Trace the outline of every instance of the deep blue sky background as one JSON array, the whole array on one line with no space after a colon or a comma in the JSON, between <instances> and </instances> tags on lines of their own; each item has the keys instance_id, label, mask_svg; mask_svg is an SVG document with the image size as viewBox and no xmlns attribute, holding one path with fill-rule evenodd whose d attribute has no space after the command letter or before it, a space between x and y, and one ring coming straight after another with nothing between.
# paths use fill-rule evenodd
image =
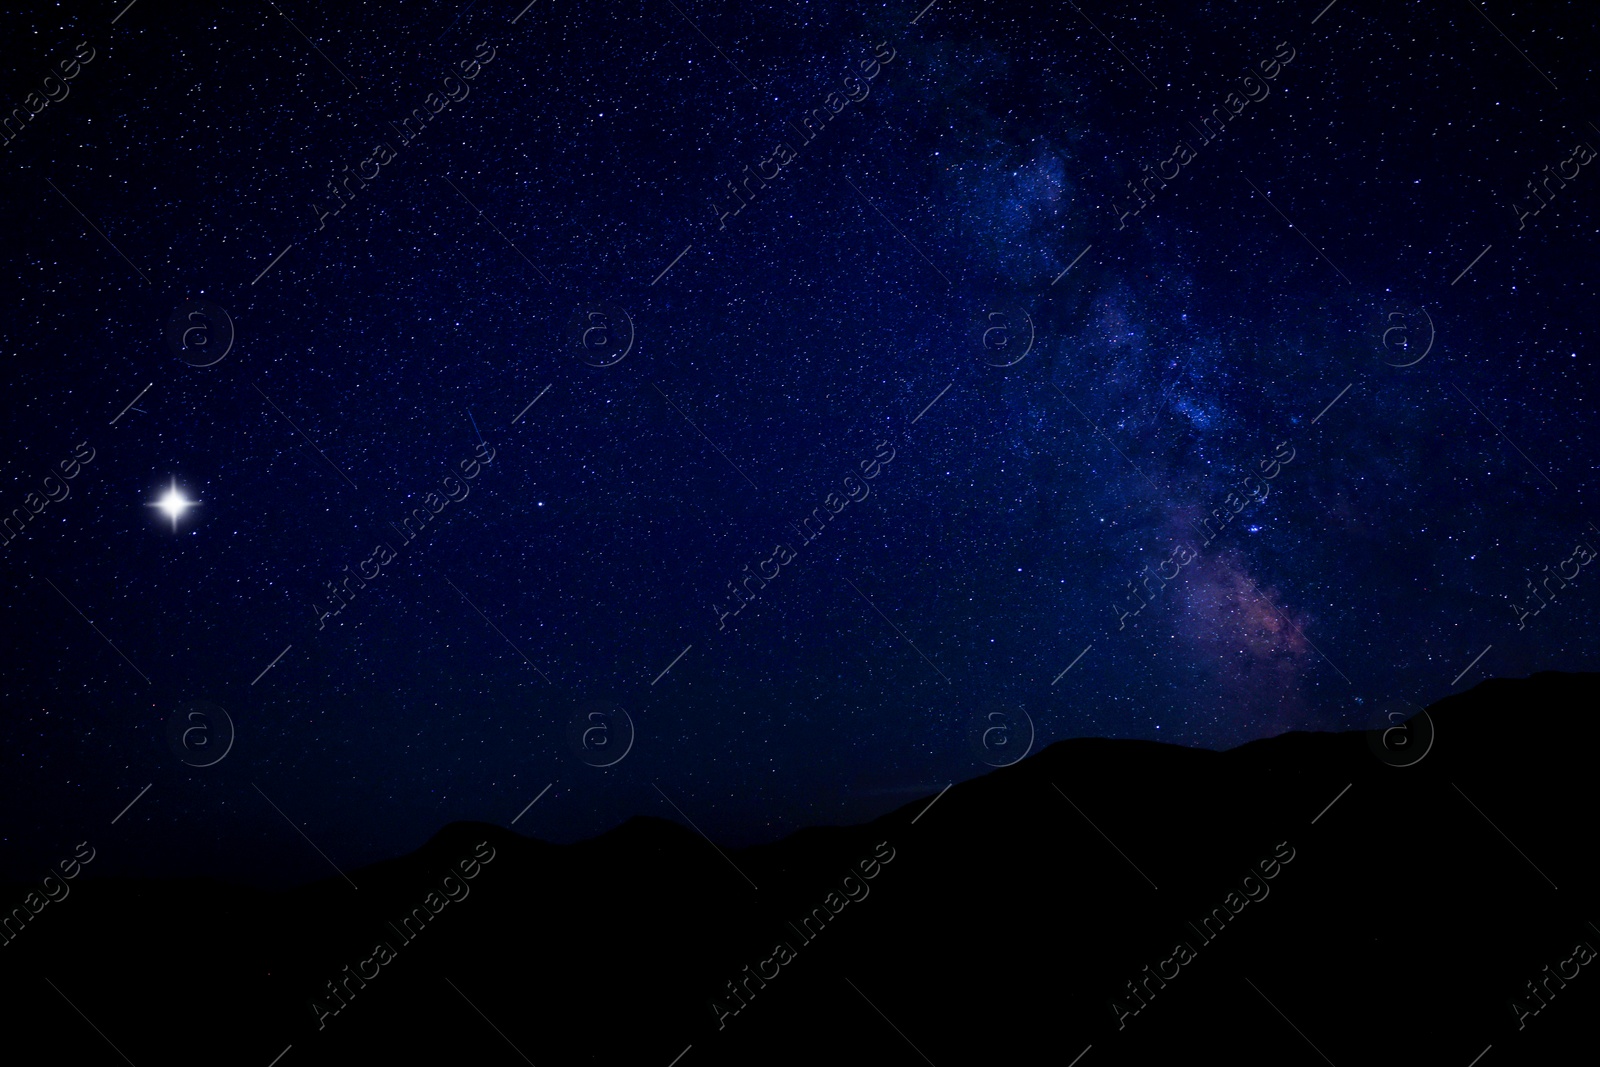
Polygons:
<instances>
[{"instance_id":1,"label":"deep blue sky background","mask_svg":"<svg viewBox=\"0 0 1600 1067\"><path fill-rule=\"evenodd\" d=\"M0 681L0 878L27 879L89 838L100 874L206 874L286 885L409 851L449 820L509 822L551 782L518 831L575 841L640 812L679 819L736 845L814 824L858 821L987 769L968 744L972 723L994 710L1037 738L1138 737L1217 749L1291 729L1362 729L1488 676L1598 667L1591 571L1518 632L1510 605L1594 531L1594 237L1600 178L1591 164L1519 233L1527 181L1599 138L1591 72L1596 20L1588 4L1274 4L948 5L799 4L538 4L511 26L521 4L134 5L63 5L4 15L7 108L84 39L98 55L1 153L5 514L82 440L97 457L0 555L9 640ZM312 606L479 443L497 451L471 489L319 633ZM345 211L315 229L327 182L355 163L484 39L496 58ZM721 233L712 206L883 40L897 58ZM1128 582L1198 538L1193 526L1284 440L1296 458L1139 617L1116 629ZM228 758L205 770L184 766L167 745L167 717L195 699L225 707L238 733ZM162 340L169 314L198 298L227 308L238 338L216 367L189 367ZM574 758L565 728L589 700L623 705L638 729L628 758L604 771ZM1284 40L1298 53L1264 98L1203 147L1192 128ZM568 323L601 303L627 310L637 339L618 365L587 366ZM790 530L884 440L896 459L809 547ZM1199 155L1121 232L1113 205L1183 137ZM713 606L780 541L800 554L724 632ZM173 479L203 504L172 526L148 506ZM998 369L988 328L1025 340L1027 313L1036 339L1026 359ZM1423 339L1424 310L1436 336L1426 359L1401 369L1396 322Z\"/></svg>"}]
</instances>

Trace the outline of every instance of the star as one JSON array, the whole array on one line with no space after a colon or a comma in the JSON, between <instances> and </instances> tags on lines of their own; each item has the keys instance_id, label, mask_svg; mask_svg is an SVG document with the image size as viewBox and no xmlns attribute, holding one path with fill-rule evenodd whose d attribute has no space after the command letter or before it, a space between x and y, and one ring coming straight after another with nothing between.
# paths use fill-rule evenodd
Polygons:
<instances>
[{"instance_id":1,"label":"star","mask_svg":"<svg viewBox=\"0 0 1600 1067\"><path fill-rule=\"evenodd\" d=\"M202 502L188 500L177 487L174 478L168 491L158 501L147 503L147 506L159 508L171 519L175 533L178 520L185 510L193 506L197 506Z\"/></svg>"}]
</instances>

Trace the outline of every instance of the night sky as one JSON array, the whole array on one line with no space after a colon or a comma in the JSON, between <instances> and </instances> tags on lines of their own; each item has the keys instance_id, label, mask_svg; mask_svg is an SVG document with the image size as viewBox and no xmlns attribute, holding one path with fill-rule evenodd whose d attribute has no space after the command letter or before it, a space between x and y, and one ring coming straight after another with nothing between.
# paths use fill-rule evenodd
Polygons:
<instances>
[{"instance_id":1,"label":"night sky","mask_svg":"<svg viewBox=\"0 0 1600 1067\"><path fill-rule=\"evenodd\" d=\"M288 886L413 850L447 822L478 819L558 842L593 836L638 813L672 818L730 845L774 839L801 826L861 821L1065 738L1104 735L1220 749L1290 730L1365 729L1489 677L1596 668L1595 263L1600 110L1593 108L1594 6L1584 3L1003 4L625 3L160 4L119 1L6 12L0 183L5 205L0 580L8 631L0 685L0 878L29 881L88 838L98 875L206 875ZM173 513L154 506L172 491L199 505Z\"/></svg>"}]
</instances>

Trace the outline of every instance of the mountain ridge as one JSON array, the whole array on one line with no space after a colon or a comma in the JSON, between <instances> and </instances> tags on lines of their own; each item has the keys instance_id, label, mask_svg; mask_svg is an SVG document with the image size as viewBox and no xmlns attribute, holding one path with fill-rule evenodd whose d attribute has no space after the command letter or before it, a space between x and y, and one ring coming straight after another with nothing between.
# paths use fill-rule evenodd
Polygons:
<instances>
[{"instance_id":1,"label":"mountain ridge","mask_svg":"<svg viewBox=\"0 0 1600 1067\"><path fill-rule=\"evenodd\" d=\"M1600 675L1545 674L1484 684L1435 704L1381 744L1382 732L1293 732L1219 752L1143 740L1073 739L855 826L807 828L770 843L723 849L673 820L639 815L588 841L556 845L484 821L447 824L415 852L287 891L250 890L192 879L158 883L84 879L0 949L6 1003L58 1036L73 1057L104 1056L102 1041L57 994L64 994L135 1062L260 1061L292 1048L279 1067L374 1056L468 1055L519 1063L508 1042L534 1062L638 1063L742 1062L757 1056L798 1064L829 1055L898 1062L961 1063L1038 1047L1128 1064L1203 1051L1312 1062L1466 1062L1493 1045L1481 1067L1553 1057L1599 1003L1600 983L1569 976L1560 990L1542 968L1578 967L1575 944L1600 945L1587 905L1598 887L1582 846L1600 808L1583 764L1596 736ZM183 1025L173 1024L173 990L182 990Z\"/></svg>"}]
</instances>

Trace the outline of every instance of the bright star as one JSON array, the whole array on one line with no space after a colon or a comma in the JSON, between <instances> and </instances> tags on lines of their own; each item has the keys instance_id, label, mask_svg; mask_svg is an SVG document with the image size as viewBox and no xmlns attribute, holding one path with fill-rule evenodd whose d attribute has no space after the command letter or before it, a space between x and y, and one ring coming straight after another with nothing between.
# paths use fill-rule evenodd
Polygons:
<instances>
[{"instance_id":1,"label":"bright star","mask_svg":"<svg viewBox=\"0 0 1600 1067\"><path fill-rule=\"evenodd\" d=\"M145 505L161 509L171 520L175 533L179 517L190 507L197 506L202 502L188 500L177 487L174 478L169 489L159 500Z\"/></svg>"}]
</instances>

